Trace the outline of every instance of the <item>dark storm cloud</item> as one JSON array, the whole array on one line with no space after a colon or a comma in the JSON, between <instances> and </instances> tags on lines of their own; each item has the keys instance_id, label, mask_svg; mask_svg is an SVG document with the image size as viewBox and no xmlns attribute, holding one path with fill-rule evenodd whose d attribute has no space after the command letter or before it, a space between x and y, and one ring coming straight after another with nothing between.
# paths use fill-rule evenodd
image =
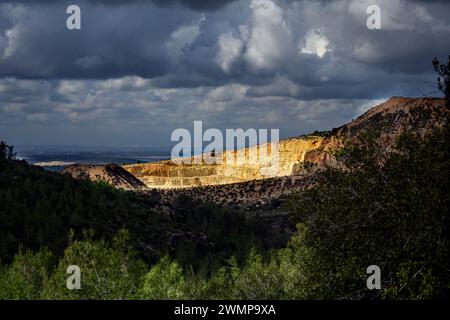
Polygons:
<instances>
[{"instance_id":1,"label":"dark storm cloud","mask_svg":"<svg viewBox=\"0 0 450 320\"><path fill-rule=\"evenodd\" d=\"M131 3L155 3L161 6L168 6L176 4L179 4L195 10L207 10L215 10L219 9L227 4L237 0L82 0L78 3L84 2L82 3L98 4L112 6L121 6L128 5ZM34 0L4 0L3 2L8 3L31 4L35 5L50 4L61 4L65 0L42 0L38 1ZM66 0L66 2L71 4L75 1L70 1Z\"/></svg>"},{"instance_id":2,"label":"dark storm cloud","mask_svg":"<svg viewBox=\"0 0 450 320\"><path fill-rule=\"evenodd\" d=\"M316 1L262 0L208 1L100 1L35 1L0 1L0 132L25 137L18 128L50 124L75 141L82 126L90 126L92 132L114 130L118 135L107 139L119 139L119 133L133 141L148 128L155 137L170 136L170 128L181 127L194 120L204 120L207 127L277 127L286 129L285 136L338 126L385 98L394 95L415 96L435 90L425 82L434 80L430 63L435 55L443 59L450 53L450 23L448 19L450 3L442 1L374 0ZM66 6L73 3L80 4L82 12L82 31L69 31L66 27ZM382 11L382 30L368 30L366 26L368 4L378 4ZM50 127L42 131L43 137L52 137Z\"/></svg>"},{"instance_id":3,"label":"dark storm cloud","mask_svg":"<svg viewBox=\"0 0 450 320\"><path fill-rule=\"evenodd\" d=\"M324 72L320 68L336 69L335 73L326 75L327 80L345 81L346 70L339 70L339 63L364 71L383 70L389 73L397 72L411 74L423 73L429 69L429 61L435 55L444 55L448 49L448 43L442 39L449 36L448 24L439 26L440 21L446 22L444 13L449 6L436 1L428 6L415 6L405 1L394 1L398 6L381 1L387 8L386 27L378 32L365 29L365 5L359 6L353 1L347 1L340 7L333 1L322 1L322 5L312 1L286 1L274 2L275 10L269 6L270 15L258 17L255 8L249 10L249 1L233 2L233 6L211 13L200 24L201 14L167 6L156 7L153 1L85 1L90 4L109 3L110 7L82 6L82 31L68 31L65 26L65 3L47 0L45 7L34 2L34 6L21 8L4 6L0 10L5 24L0 29L0 54L3 46L4 57L0 62L0 76L7 77L54 79L62 78L85 79L101 79L134 75L146 78L159 78L154 82L163 86L192 87L203 85L216 85L232 81L250 84L265 84L276 75L285 75L304 85L316 85L322 81L317 73ZM298 54L298 45L311 31L320 30L320 36L327 39L330 53L319 59L315 56ZM252 38L252 31L263 35L246 40L239 30L243 25ZM224 4L226 1L183 1L187 5L206 3ZM220 56L220 39L224 39L224 53ZM296 11L290 7L292 3L298 4ZM282 10L281 17L277 17L278 9ZM286 24L287 31L282 28L281 24ZM431 23L430 18L439 18ZM312 42L320 40L317 36ZM139 2L146 6L135 5ZM32 1L15 1L25 3Z\"/></svg>"},{"instance_id":4,"label":"dark storm cloud","mask_svg":"<svg viewBox=\"0 0 450 320\"><path fill-rule=\"evenodd\" d=\"M152 0L156 3L160 5L166 5L174 3L179 3L190 8L197 10L216 10L223 7L223 6L237 0L216 0L212 1L196 0L168 0L170 1L164 0Z\"/></svg>"},{"instance_id":5,"label":"dark storm cloud","mask_svg":"<svg viewBox=\"0 0 450 320\"><path fill-rule=\"evenodd\" d=\"M133 74L149 77L159 76L166 72L167 64L161 45L165 38L176 25L174 21L162 24L150 14L141 12L136 8L110 8L106 17L104 11L98 7L93 7L82 11L83 30L70 32L65 25L65 7L60 5L32 8L26 7L3 7L5 11L10 11L9 26L3 32L3 41L8 46L0 63L2 77L11 76L25 78L102 78L117 77ZM132 15L134 19L129 19L128 13Z\"/></svg>"},{"instance_id":6,"label":"dark storm cloud","mask_svg":"<svg viewBox=\"0 0 450 320\"><path fill-rule=\"evenodd\" d=\"M45 6L34 1L15 1L23 3L34 3L33 6L18 7L5 5L0 8L3 24L0 28L0 56L3 50L3 57L0 61L0 77L13 77L35 79L106 79L133 75L155 79L154 84L166 87L195 87L203 85L212 86L233 82L258 85L268 84L277 76L286 76L302 86L315 86L332 82L354 83L354 73L368 72L364 76L383 70L388 73L417 74L429 71L429 61L436 55L443 55L450 50L450 44L443 40L450 36L445 13L449 6L438 1L425 5L413 5L411 1L378 1L383 9L383 30L369 31L365 26L366 15L364 2L346 1L339 7L335 1L322 1L322 5L312 1L260 1L259 8L256 1L181 1L186 5L199 7L201 3L213 3L217 6L230 2L230 6L208 13L202 21L202 13L166 5L157 7L154 1L84 1L88 6L82 6L82 31L69 31L65 26L65 3L47 0ZM308 51L317 50L317 41L327 41L327 53L320 58ZM299 53L299 46L310 40L309 48L300 49L308 54ZM100 3L110 3L108 7L91 6ZM263 10L264 5L269 15L265 18Z\"/></svg>"}]
</instances>

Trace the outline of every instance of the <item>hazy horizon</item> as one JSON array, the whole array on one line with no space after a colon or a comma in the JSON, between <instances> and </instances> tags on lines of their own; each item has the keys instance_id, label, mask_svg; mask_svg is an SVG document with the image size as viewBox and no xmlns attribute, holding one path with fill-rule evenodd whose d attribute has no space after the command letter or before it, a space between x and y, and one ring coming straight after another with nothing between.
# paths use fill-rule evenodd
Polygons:
<instances>
[{"instance_id":1,"label":"hazy horizon","mask_svg":"<svg viewBox=\"0 0 450 320\"><path fill-rule=\"evenodd\" d=\"M393 96L410 96L435 95L436 88L431 85L436 79L430 62L435 56L444 61L450 49L450 24L446 14L450 9L450 3L445 1L393 0L294 1L288 0L223 0L212 3L189 0L173 0L164 4L158 0L126 1L80 0L75 2L50 0L37 3L29 0L6 0L0 6L0 138L14 145L148 146L158 148L170 148L175 144L170 141L171 132L178 128L192 129L194 120L202 120L205 128L280 129L280 139L334 128L349 122L371 107ZM70 30L66 27L67 5L76 4L81 8L81 30ZM366 25L368 6L374 4L381 8L381 30L369 30Z\"/></svg>"}]
</instances>

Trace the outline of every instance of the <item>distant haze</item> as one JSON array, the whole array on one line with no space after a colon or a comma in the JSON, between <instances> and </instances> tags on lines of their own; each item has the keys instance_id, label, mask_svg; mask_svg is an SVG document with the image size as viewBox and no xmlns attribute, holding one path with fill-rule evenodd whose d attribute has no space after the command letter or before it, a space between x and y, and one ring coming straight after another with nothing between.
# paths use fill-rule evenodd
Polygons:
<instances>
[{"instance_id":1,"label":"distant haze","mask_svg":"<svg viewBox=\"0 0 450 320\"><path fill-rule=\"evenodd\" d=\"M167 1L83 0L75 1L81 7L82 29L69 31L66 27L66 7L74 1L56 1L7 0L0 2L0 139L16 145L150 146L168 149L175 144L170 141L171 132L178 127L192 130L194 120L202 120L205 128L279 128L281 138L337 127L352 120L370 107L394 95L415 96L424 94L438 95L432 85L436 78L432 71L431 61L436 56L443 60L450 54L450 1L388 0L299 1L283 0L232 0L210 1L178 0ZM370 30L366 27L367 7L373 3L381 7L382 30Z\"/></svg>"}]
</instances>

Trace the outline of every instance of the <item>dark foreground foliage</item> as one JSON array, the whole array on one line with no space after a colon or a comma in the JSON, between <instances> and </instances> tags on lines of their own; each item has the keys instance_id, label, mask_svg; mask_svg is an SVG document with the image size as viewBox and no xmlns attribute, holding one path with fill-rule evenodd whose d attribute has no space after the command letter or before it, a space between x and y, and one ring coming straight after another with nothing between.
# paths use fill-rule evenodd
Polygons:
<instances>
[{"instance_id":1,"label":"dark foreground foliage","mask_svg":"<svg viewBox=\"0 0 450 320\"><path fill-rule=\"evenodd\" d=\"M75 180L71 176L49 172L21 161L13 160L6 151L0 159L0 263L9 264L20 249L35 251L45 247L56 257L61 257L69 243L69 231L73 232L73 239L83 239L83 230L94 230L91 240L105 240L108 244L120 230L127 229L129 233L130 243L141 259L150 264L155 262L166 254L176 258L186 269L191 268L205 275L219 268L233 254L242 261L254 246L264 251L268 246L267 240L271 233L270 227L258 222L246 219L243 213L214 205L201 203L185 197L177 199L170 204L170 208L161 205L158 193L142 195L113 188L107 184ZM5 144L5 150L9 150Z\"/></svg>"},{"instance_id":2,"label":"dark foreground foliage","mask_svg":"<svg viewBox=\"0 0 450 320\"><path fill-rule=\"evenodd\" d=\"M450 203L450 163L449 132L448 127L441 131L437 131L424 139L407 134L401 138L396 150L380 163L380 151L375 144L368 148L348 148L342 155L349 171L327 169L319 174L317 187L298 196L291 203L293 219L300 222L302 246L308 247L312 256L303 272L309 283L305 286L310 289L307 295L313 298L404 298L409 299L448 298L450 286L450 249L449 245L450 217L449 213ZM382 290L373 292L366 290L366 268L370 265L378 265L382 272Z\"/></svg>"},{"instance_id":3,"label":"dark foreground foliage","mask_svg":"<svg viewBox=\"0 0 450 320\"><path fill-rule=\"evenodd\" d=\"M241 216L233 220L226 209L190 203L185 199L174 205L180 213L176 218L155 213L152 200L142 199L133 194L120 192L103 185L75 181L71 178L48 173L11 160L3 160L0 164L0 192L1 254L5 262L0 273L1 298L8 299L128 299L132 298L153 299L343 299L410 299L449 298L450 278L449 222L450 131L448 127L436 130L424 138L414 135L406 135L401 138L395 151L386 156L376 143L367 140L363 147L350 147L337 152L347 169L341 170L330 168L317 172L317 186L292 198L290 204L292 219L298 226L298 232L286 247L263 257L255 249L249 253L249 248L258 244L250 226ZM154 263L151 258L154 248L164 248L162 235L168 229L174 232L183 228L197 235L204 233L215 243L211 246L203 246L197 237L176 243L178 250ZM82 273L82 290L66 289L67 267L72 264L80 266ZM377 265L381 268L382 290L368 290L366 286L368 265ZM76 234L87 228L95 229L95 233L87 232L81 237ZM68 239L67 234L69 227L75 230ZM240 262L246 256L245 263Z\"/></svg>"}]
</instances>

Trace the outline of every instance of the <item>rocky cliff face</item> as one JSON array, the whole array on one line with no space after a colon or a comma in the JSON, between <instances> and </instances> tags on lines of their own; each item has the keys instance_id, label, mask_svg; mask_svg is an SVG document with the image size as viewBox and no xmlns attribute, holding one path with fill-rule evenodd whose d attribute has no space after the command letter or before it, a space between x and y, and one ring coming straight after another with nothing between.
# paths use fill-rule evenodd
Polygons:
<instances>
[{"instance_id":1,"label":"rocky cliff face","mask_svg":"<svg viewBox=\"0 0 450 320\"><path fill-rule=\"evenodd\" d=\"M103 181L108 183L118 188L129 190L141 190L146 189L145 184L128 172L121 167L115 164L111 164L107 165L72 165L65 168L62 172L62 174L69 174L73 177L77 179L89 179L93 181Z\"/></svg>"},{"instance_id":2,"label":"rocky cliff face","mask_svg":"<svg viewBox=\"0 0 450 320\"><path fill-rule=\"evenodd\" d=\"M385 102L372 108L362 115L353 121L334 130L330 136L323 140L319 148L308 151L303 160L308 161L320 166L327 165L337 165L336 159L332 155L333 151L337 150L347 144L358 144L362 135L369 132L376 136L377 141L386 152L390 152L395 144L400 135L406 132L413 133L423 136L432 129L443 125L446 118L444 114L448 115L449 111L445 106L446 102L444 99L432 98L420 98L420 99L400 97L393 97ZM294 172L299 171L296 164Z\"/></svg>"},{"instance_id":3,"label":"rocky cliff face","mask_svg":"<svg viewBox=\"0 0 450 320\"><path fill-rule=\"evenodd\" d=\"M217 156L223 160L221 164L208 164L202 161L195 165L195 158L190 159L191 164L177 163L170 161L123 166L126 170L144 183L147 187L165 189L210 186L236 183L302 174L301 164L306 161L321 165L337 165L333 152L348 143L357 143L358 136L362 133L368 131L376 132L382 145L389 151L401 133L408 131L415 131L421 134L427 132L430 128L442 125L442 112L449 112L445 107L445 99L415 99L400 97L394 97L371 109L350 123L334 130L325 137L317 136L308 136L288 139L280 141L279 148L279 158L274 160L274 155L270 154L266 157L258 157L258 161L251 161L249 155L258 150L258 146L235 151L226 152ZM278 159L278 169L271 171L266 170ZM244 161L227 161L227 159L234 159L239 154Z\"/></svg>"},{"instance_id":4,"label":"rocky cliff face","mask_svg":"<svg viewBox=\"0 0 450 320\"><path fill-rule=\"evenodd\" d=\"M278 156L268 148L267 156L258 156L261 149L257 146L215 155L215 157L221 160L222 163L208 164L207 156L197 164L194 157L188 164L170 161L142 164L128 165L123 167L128 171L143 182L149 187L158 188L176 188L218 185L243 182L253 180L257 180L274 177L291 175L294 165L303 162L305 156L308 151L313 150L321 146L323 137L312 137L294 138L284 140L280 142ZM253 158L252 159L252 155L257 155Z\"/></svg>"}]
</instances>

